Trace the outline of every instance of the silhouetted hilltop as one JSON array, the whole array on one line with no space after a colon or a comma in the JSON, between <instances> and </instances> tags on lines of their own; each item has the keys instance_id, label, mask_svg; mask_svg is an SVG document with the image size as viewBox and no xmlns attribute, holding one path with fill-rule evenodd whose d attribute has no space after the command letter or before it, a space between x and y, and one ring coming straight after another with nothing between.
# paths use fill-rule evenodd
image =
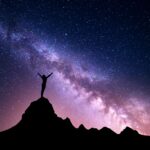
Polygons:
<instances>
[{"instance_id":1,"label":"silhouetted hilltop","mask_svg":"<svg viewBox=\"0 0 150 150\"><path fill-rule=\"evenodd\" d=\"M140 135L137 131L132 129L128 127L126 127L120 134L120 135L125 136L132 136L137 137L135 136L140 136Z\"/></svg>"},{"instance_id":2,"label":"silhouetted hilltop","mask_svg":"<svg viewBox=\"0 0 150 150\"><path fill-rule=\"evenodd\" d=\"M56 114L55 114L52 106L46 98L41 98L31 103L29 107L28 107L23 115L21 120L19 124L18 125L23 127L21 128L42 128L46 126L49 127L49 124L51 127L53 123L54 125L54 120L55 122L57 118Z\"/></svg>"},{"instance_id":3,"label":"silhouetted hilltop","mask_svg":"<svg viewBox=\"0 0 150 150\"><path fill-rule=\"evenodd\" d=\"M12 143L17 145L18 143L21 144L26 145L30 144L36 146L40 145L49 146L54 146L58 148L59 146L67 148L69 148L69 144L71 144L78 147L83 146L91 146L93 145L94 147L101 146L116 146L119 144L121 144L125 146L128 146L128 144L132 144L136 146L143 143L150 146L150 138L138 134L138 132L133 130L128 127L119 135L115 133L111 130L105 127L100 130L95 129L93 128L88 130L83 126L85 125L80 125L78 129L74 128L68 117L64 120L58 117L55 113L52 106L48 100L49 99L43 98L41 98L31 103L30 105L26 110L22 117L21 121L15 126L8 130L4 131L0 133L0 144L8 143L12 144Z\"/></svg>"}]
</instances>

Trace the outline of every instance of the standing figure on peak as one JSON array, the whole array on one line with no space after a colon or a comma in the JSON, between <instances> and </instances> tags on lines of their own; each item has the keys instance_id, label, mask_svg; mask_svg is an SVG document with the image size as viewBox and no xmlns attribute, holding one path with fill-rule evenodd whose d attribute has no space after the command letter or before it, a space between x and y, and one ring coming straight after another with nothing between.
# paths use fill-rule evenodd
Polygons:
<instances>
[{"instance_id":1,"label":"standing figure on peak","mask_svg":"<svg viewBox=\"0 0 150 150\"><path fill-rule=\"evenodd\" d=\"M43 82L42 83L41 96L42 98L44 93L46 86L47 79L54 73L50 73L48 76L42 75L39 73L38 74L41 78Z\"/></svg>"}]
</instances>

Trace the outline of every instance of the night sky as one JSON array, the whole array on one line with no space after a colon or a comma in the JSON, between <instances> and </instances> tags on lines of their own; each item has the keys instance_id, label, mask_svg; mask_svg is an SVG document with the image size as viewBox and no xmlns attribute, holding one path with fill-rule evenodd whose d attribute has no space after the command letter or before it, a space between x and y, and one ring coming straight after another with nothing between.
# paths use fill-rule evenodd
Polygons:
<instances>
[{"instance_id":1,"label":"night sky","mask_svg":"<svg viewBox=\"0 0 150 150\"><path fill-rule=\"evenodd\" d=\"M41 84L41 80L37 73L45 74L54 73L48 80L45 96L52 104L57 115L63 118L69 117L76 128L82 123L88 129L92 127L100 129L105 126L110 128L119 134L127 125L142 134L150 135L150 4L149 0L12 0L0 0L0 131L10 128L20 120L22 114L32 101L37 100L40 96Z\"/></svg>"}]
</instances>

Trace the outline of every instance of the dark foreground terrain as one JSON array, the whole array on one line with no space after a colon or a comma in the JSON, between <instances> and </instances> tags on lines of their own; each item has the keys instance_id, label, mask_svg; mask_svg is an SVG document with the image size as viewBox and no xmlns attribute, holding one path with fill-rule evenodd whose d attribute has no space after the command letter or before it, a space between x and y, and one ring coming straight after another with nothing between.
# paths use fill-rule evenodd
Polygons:
<instances>
[{"instance_id":1,"label":"dark foreground terrain","mask_svg":"<svg viewBox=\"0 0 150 150\"><path fill-rule=\"evenodd\" d=\"M94 129L86 130L82 124L78 129L74 128L68 118L63 120L56 115L54 111L52 106L46 98L41 98L33 102L32 102L23 115L21 121L15 126L7 130L0 133L0 145L0 149L6 149L8 147L19 147L19 149L30 149L31 147L45 149L65 149L63 148L70 149L78 149L82 148L99 149L111 148L112 149L117 148L115 149L132 148L130 147L137 148L150 148L150 137L141 135L137 132L127 127L122 133L118 135L108 128L104 128L100 130ZM2 148L1 147L6 147Z\"/></svg>"}]
</instances>

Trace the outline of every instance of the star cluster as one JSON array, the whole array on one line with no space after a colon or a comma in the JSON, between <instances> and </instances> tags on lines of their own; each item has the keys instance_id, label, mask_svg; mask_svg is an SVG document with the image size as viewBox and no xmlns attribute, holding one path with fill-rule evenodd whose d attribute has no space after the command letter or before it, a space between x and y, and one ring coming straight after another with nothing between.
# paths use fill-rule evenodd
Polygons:
<instances>
[{"instance_id":1,"label":"star cluster","mask_svg":"<svg viewBox=\"0 0 150 150\"><path fill-rule=\"evenodd\" d=\"M128 126L136 130L142 134L150 135L150 109L149 111L150 103L150 82L149 78L150 74L150 55L149 51L150 45L150 39L149 35L150 29L150 11L148 1L132 1L90 0L75 1L71 0L54 1L38 0L36 2L19 0L7 2L2 0L0 4L1 11L0 20L0 81L1 85L0 90L1 95L0 106L0 119L1 121L0 130L6 129L17 123L26 108L33 99L37 99L40 94L40 80L37 75L37 72L47 74L52 71L54 74L48 81L45 96L49 98L54 107L56 114L62 118L69 117L76 128L82 123L87 128L95 127L99 129L106 126L118 133Z\"/></svg>"}]
</instances>

